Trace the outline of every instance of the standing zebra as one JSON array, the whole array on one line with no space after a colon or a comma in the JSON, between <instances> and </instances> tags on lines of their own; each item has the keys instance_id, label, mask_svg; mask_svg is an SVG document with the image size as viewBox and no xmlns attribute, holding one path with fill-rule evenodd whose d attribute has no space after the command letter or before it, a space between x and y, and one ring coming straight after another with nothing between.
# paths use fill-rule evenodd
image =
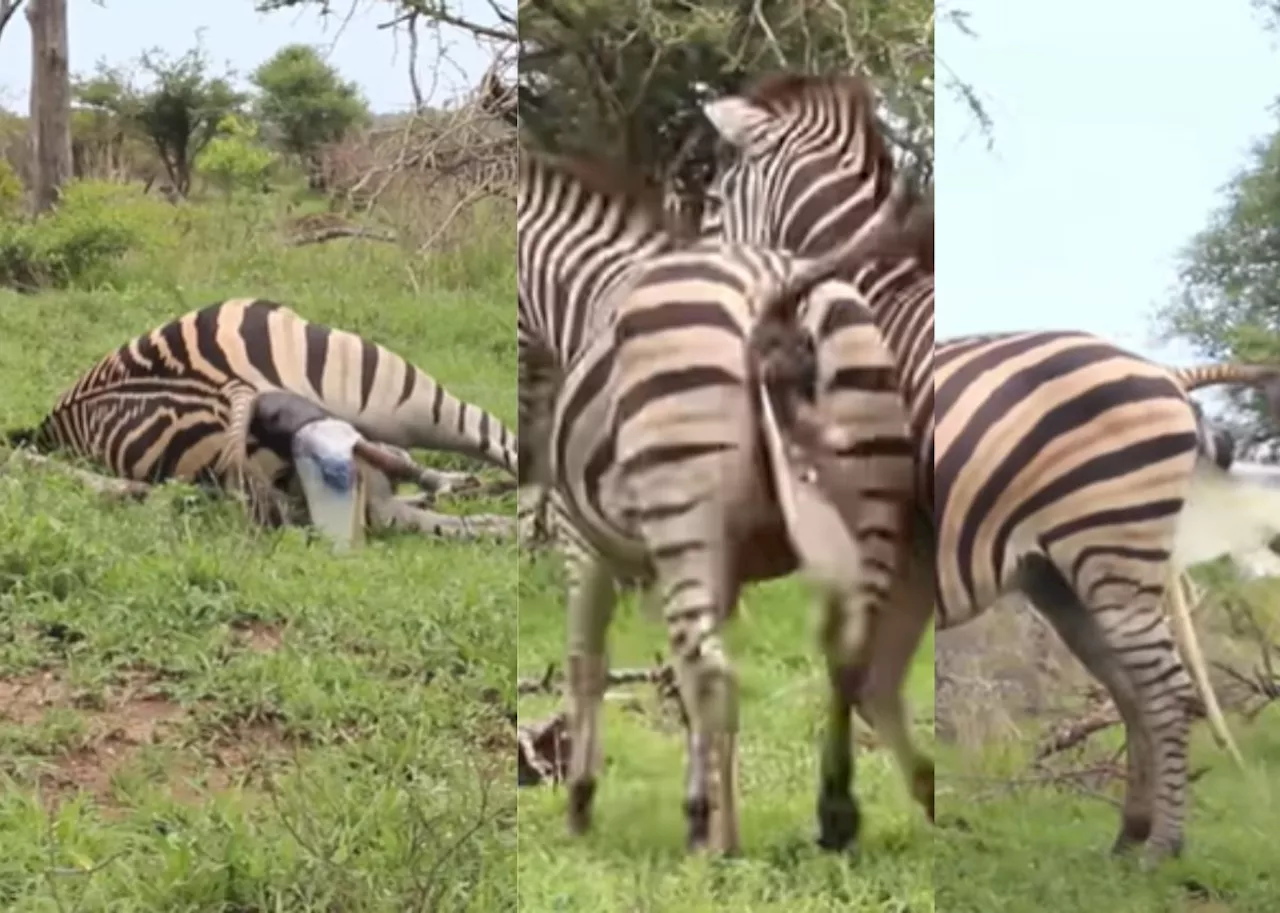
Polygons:
<instances>
[{"instance_id":1,"label":"standing zebra","mask_svg":"<svg viewBox=\"0 0 1280 913\"><path fill-rule=\"evenodd\" d=\"M1175 568L1250 543L1272 502L1256 501L1253 525L1235 516L1232 542L1214 502L1195 497L1199 428L1186 391L1212 383L1264 383L1274 375L1270 368L1169 371L1083 333L1016 333L933 344L933 239L916 224L916 253L871 260L848 278L864 292L897 358L904 394L911 403L919 474L936 535L935 621L940 630L968 621L1015 588L1027 594L1077 656L1109 690L1124 719L1129 743L1129 774L1117 852L1144 842L1149 863L1181 850L1184 818L1190 682L1177 656L1160 608L1173 556ZM705 228L734 240L774 243L812 257L869 228L869 215L882 207L892 163L874 128L871 96L857 78L787 76L746 94L712 101L705 111L720 135L736 149L736 160L717 176ZM871 649L880 674L869 674L860 702L878 729L872 700L901 708L875 688L897 688L929 616L927 596L887 618ZM922 760L908 744L894 747L905 771L917 771ZM1192 535L1201 524L1218 538Z\"/></svg>"},{"instance_id":2,"label":"standing zebra","mask_svg":"<svg viewBox=\"0 0 1280 913\"><path fill-rule=\"evenodd\" d=\"M519 350L528 364L553 362L561 374L544 440L527 441L531 453L546 453L542 478L554 487L584 546L568 556L579 568L570 576L568 669L570 718L569 827L580 834L588 827L601 757L598 716L606 679L606 632L616 600L615 577L651 576L661 596L677 675L690 713L685 809L690 846L734 852L738 844L735 799L737 682L719 633L720 622L733 612L741 586L803 568L826 585L824 642L830 678L831 702L819 808L822 838L832 844L846 843L857 823L851 788L851 693L862 658L863 629L878 610L898 569L913 485L906 421L892 361L861 300L844 282L823 282L855 248L809 262L764 249L707 244L677 249L663 227L660 203L581 163L558 162L523 150L518 209ZM772 415L811 411L824 421L849 430L836 455L806 469L794 463ZM809 406L758 394L779 367L801 370ZM799 338L784 312L810 289ZM836 513L826 495L837 488L845 511ZM821 342L809 352L805 342L822 328ZM527 400L527 415L548 406Z\"/></svg>"},{"instance_id":3,"label":"standing zebra","mask_svg":"<svg viewBox=\"0 0 1280 913\"><path fill-rule=\"evenodd\" d=\"M469 536L480 530L504 530L511 522L505 517L456 518L428 511L392 495L394 481L416 480L430 495L468 482L470 475L419 468L401 448L418 447L456 451L516 472L516 438L492 415L449 394L441 385L394 353L351 333L311 323L284 305L261 299L236 299L189 312L108 353L64 392L37 428L8 432L9 443L27 443L42 451L61 449L94 461L122 478L151 483L175 479L222 487L247 478L258 494L301 487L314 523L327 508L326 490L339 498L336 535L350 538L342 500L360 478L370 486L369 515L380 524L400 525L443 536ZM259 518L281 520L278 509Z\"/></svg>"},{"instance_id":4,"label":"standing zebra","mask_svg":"<svg viewBox=\"0 0 1280 913\"><path fill-rule=\"evenodd\" d=\"M717 173L708 193L702 230L704 237L779 247L807 257L825 252L847 239L864 237L881 220L894 180L893 163L873 116L873 98L865 83L856 77L817 77L780 73L764 79L746 95L724 97L705 104L706 115L720 135L736 152L735 160ZM857 694L858 709L894 754L915 798L932 820L934 809L934 767L932 759L917 749L910 735L901 693L907 670L932 617L934 517L934 331L931 209L923 204L912 211L904 228L911 256L878 258L849 278L871 306L877 325L895 356L902 396L908 405L916 475L914 541L909 566L892 608L882 617L871 662Z\"/></svg>"}]
</instances>

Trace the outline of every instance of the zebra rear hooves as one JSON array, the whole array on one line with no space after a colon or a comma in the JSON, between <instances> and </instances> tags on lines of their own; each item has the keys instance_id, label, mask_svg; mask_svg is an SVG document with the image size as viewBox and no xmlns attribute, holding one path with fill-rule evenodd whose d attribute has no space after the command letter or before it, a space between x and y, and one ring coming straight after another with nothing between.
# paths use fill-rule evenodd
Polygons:
<instances>
[{"instance_id":1,"label":"zebra rear hooves","mask_svg":"<svg viewBox=\"0 0 1280 913\"><path fill-rule=\"evenodd\" d=\"M825 794L820 797L818 805L819 834L816 842L821 849L831 852L842 852L854 847L860 828L860 812L857 800L848 794L840 795Z\"/></svg>"}]
</instances>

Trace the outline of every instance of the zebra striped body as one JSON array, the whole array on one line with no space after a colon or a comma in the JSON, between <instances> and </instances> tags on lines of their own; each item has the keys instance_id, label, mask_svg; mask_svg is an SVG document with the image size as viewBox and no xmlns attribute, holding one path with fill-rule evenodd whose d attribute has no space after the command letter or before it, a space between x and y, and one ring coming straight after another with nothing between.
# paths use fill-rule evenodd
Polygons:
<instances>
[{"instance_id":1,"label":"zebra striped body","mask_svg":"<svg viewBox=\"0 0 1280 913\"><path fill-rule=\"evenodd\" d=\"M893 162L873 120L872 100L864 84L856 78L784 75L769 78L745 96L724 98L707 104L707 114L721 134L737 151L737 157L716 173L702 222L702 236L780 248L807 257L827 252L844 239L861 236L883 210L893 179ZM910 410L912 434L917 453L917 496L923 515L932 517L933 357L934 337L932 251L928 258L902 257L873 260L849 279L872 306L881 332L896 356L903 394Z\"/></svg>"},{"instance_id":2,"label":"zebra striped body","mask_svg":"<svg viewBox=\"0 0 1280 913\"><path fill-rule=\"evenodd\" d=\"M736 155L718 171L709 190L702 228L703 236L780 247L808 257L825 253L847 238L865 237L882 218L894 179L893 162L873 119L873 100L864 83L853 77L809 77L786 74L770 78L744 95L721 98L705 105L706 115ZM932 820L934 808L933 760L917 749L910 734L901 692L906 673L933 615L934 439L934 292L931 218L925 222L914 212L910 235L917 243L898 256L871 259L847 277L868 302L880 332L894 354L902 396L909 410L915 469L916 515L915 546L907 578L901 582L894 607L884 615L869 669L862 678L856 699L859 710L895 755L914 796Z\"/></svg>"},{"instance_id":3,"label":"zebra striped body","mask_svg":"<svg viewBox=\"0 0 1280 913\"><path fill-rule=\"evenodd\" d=\"M258 298L225 301L178 317L106 355L63 393L31 437L39 449L63 449L101 464L120 477L151 483L171 479L218 485L225 484L225 460L220 460L231 427L252 417L234 414L237 394L285 391L319 407L331 417L348 423L368 439L396 448L422 447L463 453L515 473L517 467L516 438L495 417L450 395L440 384L393 352L351 333L311 323L283 305ZM264 475L283 488L292 478L292 457L287 439L259 434L248 441L248 458Z\"/></svg>"},{"instance_id":4,"label":"zebra striped body","mask_svg":"<svg viewBox=\"0 0 1280 913\"><path fill-rule=\"evenodd\" d=\"M1013 588L1022 588L1084 664L1106 685L1127 723L1130 774L1116 850L1144 842L1150 862L1181 850L1185 802L1190 680L1182 667L1161 608L1184 501L1190 492L1198 455L1213 452L1185 394L1193 386L1241 378L1169 371L1082 333L995 334L952 341L932 352L932 281L927 296L901 295L899 312L874 295L868 296L906 378L930 376L932 424L916 421L917 434L929 427L930 441L917 438L918 455L930 447L936 553L937 626L945 629L973 618ZM784 99L730 98L711 103L708 114L726 139L738 147L739 159L716 179L721 210L711 215L707 227L816 255L836 237L863 231L866 207L852 192L833 193L824 188L872 182L863 163L878 157L849 124L871 117L865 96L837 92L844 78L819 77L795 81ZM926 619L904 602L905 618L888 620L876 657L885 659L882 680L897 687ZM920 235L915 258L894 258L900 268L932 272L932 240ZM927 326L930 345L897 328ZM912 764L912 748L898 749L899 763ZM889 261L864 268L892 272ZM904 389L917 409L924 397Z\"/></svg>"},{"instance_id":5,"label":"zebra striped body","mask_svg":"<svg viewBox=\"0 0 1280 913\"><path fill-rule=\"evenodd\" d=\"M720 639L719 622L733 611L741 585L791 572L801 563L775 498L778 467L761 446L754 370L747 340L756 321L755 291L794 273L798 260L778 252L712 243L673 250L656 212L580 173L525 152L518 231L522 350L552 349L563 372L548 433L549 477L586 546L576 589L570 594L571 828L585 829L600 758L596 719L605 681L604 636L613 607L615 575L653 576L662 598L672 653L691 714L689 778L686 799L690 842L731 850L737 843L733 801L736 680ZM849 745L848 655L839 652L851 601L877 611L897 570L912 489L909 441L893 363L862 300L845 283L827 282L812 290L802 319L816 346L815 402L825 418L858 432L839 455L839 477L851 481L858 510L847 518L859 553L846 556L859 570L859 591L845 602L828 599L833 700L830 761L839 766L839 744ZM823 806L823 834L834 842L851 824L837 810ZM712 802L708 780L713 757L717 801ZM717 831L710 835L711 809L715 808Z\"/></svg>"}]
</instances>

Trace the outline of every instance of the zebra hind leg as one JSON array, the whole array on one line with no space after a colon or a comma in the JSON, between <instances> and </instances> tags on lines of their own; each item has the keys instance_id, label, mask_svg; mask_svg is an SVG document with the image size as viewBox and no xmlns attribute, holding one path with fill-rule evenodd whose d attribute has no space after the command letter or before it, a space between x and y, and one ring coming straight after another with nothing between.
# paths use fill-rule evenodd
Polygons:
<instances>
[{"instance_id":1,"label":"zebra hind leg","mask_svg":"<svg viewBox=\"0 0 1280 913\"><path fill-rule=\"evenodd\" d=\"M817 811L819 826L818 845L826 850L837 851L849 848L856 840L861 817L857 801L853 794L854 758L852 719L856 695L860 688L864 670L859 658L849 657L841 647L846 611L841 598L830 596L824 600L824 621L822 637L830 686L827 726L820 763L820 783Z\"/></svg>"},{"instance_id":2,"label":"zebra hind leg","mask_svg":"<svg viewBox=\"0 0 1280 913\"><path fill-rule=\"evenodd\" d=\"M917 551L885 612L876 621L869 640L870 659L856 696L856 707L882 743L892 752L915 801L923 808L931 823L935 818L935 766L932 757L918 749L910 734L908 713L903 698L903 689L907 671L918 649L933 613L933 568L931 559Z\"/></svg>"},{"instance_id":3,"label":"zebra hind leg","mask_svg":"<svg viewBox=\"0 0 1280 913\"><path fill-rule=\"evenodd\" d=\"M590 829L593 802L602 761L602 740L600 736L600 712L607 683L606 637L616 603L616 592L611 570L596 553L583 551L566 557L575 565L569 575L569 622L567 660L569 733L570 743L567 822L570 833L580 836Z\"/></svg>"},{"instance_id":4,"label":"zebra hind leg","mask_svg":"<svg viewBox=\"0 0 1280 913\"><path fill-rule=\"evenodd\" d=\"M1024 591L1082 663L1105 686L1124 721L1128 751L1128 774L1119 832L1111 851L1121 855L1145 843L1144 866L1182 852L1189 730L1186 702L1194 689L1178 659L1168 627L1161 613L1159 587L1141 589L1147 603L1134 604L1139 592L1136 585L1098 586L1092 601L1100 603L1105 590L1111 592L1109 602L1125 610L1107 613L1118 619L1110 629L1102 627L1099 607L1086 607L1069 587L1060 572L1041 557L1025 558L1021 576ZM1102 580L1121 580L1115 567Z\"/></svg>"}]
</instances>

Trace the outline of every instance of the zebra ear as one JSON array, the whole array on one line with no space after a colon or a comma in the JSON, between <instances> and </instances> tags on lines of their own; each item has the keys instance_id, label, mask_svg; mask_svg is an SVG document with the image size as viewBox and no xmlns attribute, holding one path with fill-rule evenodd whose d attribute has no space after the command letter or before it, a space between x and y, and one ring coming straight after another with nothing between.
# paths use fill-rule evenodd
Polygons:
<instances>
[{"instance_id":1,"label":"zebra ear","mask_svg":"<svg viewBox=\"0 0 1280 913\"><path fill-rule=\"evenodd\" d=\"M704 114L722 138L742 152L749 153L761 146L766 135L765 128L772 119L770 112L739 96L726 96L703 104Z\"/></svg>"}]
</instances>

